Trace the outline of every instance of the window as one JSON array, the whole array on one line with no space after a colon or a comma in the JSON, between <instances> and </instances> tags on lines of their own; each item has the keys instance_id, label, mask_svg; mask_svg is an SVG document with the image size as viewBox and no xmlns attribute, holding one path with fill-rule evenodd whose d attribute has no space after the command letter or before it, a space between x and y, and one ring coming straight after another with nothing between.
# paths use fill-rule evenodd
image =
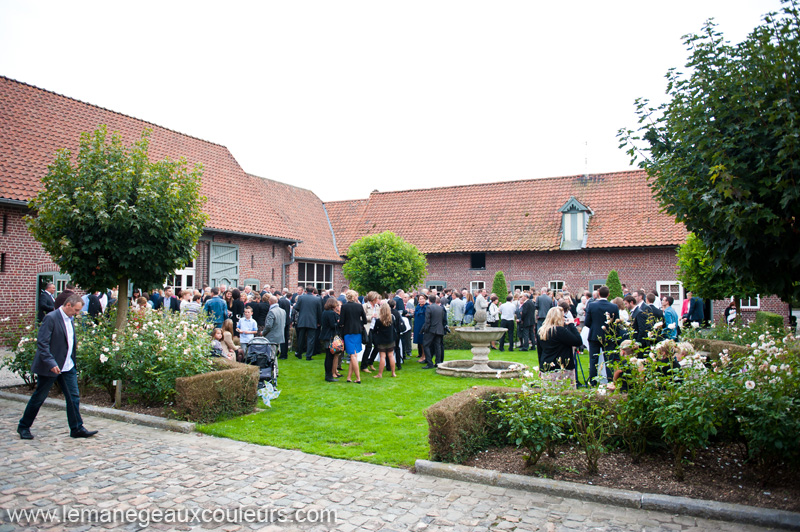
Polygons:
<instances>
[{"instance_id":1,"label":"window","mask_svg":"<svg viewBox=\"0 0 800 532\"><path fill-rule=\"evenodd\" d=\"M590 280L589 283L589 290L592 294L595 290L598 290L601 286L605 285L606 281L605 279L598 279L596 280Z\"/></svg>"},{"instance_id":2,"label":"window","mask_svg":"<svg viewBox=\"0 0 800 532\"><path fill-rule=\"evenodd\" d=\"M430 281L427 281L425 284L426 288L431 289L435 289L439 292L443 291L446 288L447 284L445 281L439 281L434 280Z\"/></svg>"},{"instance_id":3,"label":"window","mask_svg":"<svg viewBox=\"0 0 800 532\"><path fill-rule=\"evenodd\" d=\"M533 280L521 280L517 281L511 281L511 291L514 292L518 289L521 291L528 291L535 288L536 284ZM501 294L497 294L503 301L504 301Z\"/></svg>"},{"instance_id":4,"label":"window","mask_svg":"<svg viewBox=\"0 0 800 532\"><path fill-rule=\"evenodd\" d=\"M253 290L257 292L260 291L260 284L258 279L255 279L251 278L249 279L245 279L243 283L245 287L250 286Z\"/></svg>"},{"instance_id":5,"label":"window","mask_svg":"<svg viewBox=\"0 0 800 532\"><path fill-rule=\"evenodd\" d=\"M660 300L662 297L669 296L673 298L673 307L679 316L681 315L682 305L684 297L684 293L682 283L678 281L657 281L656 285L658 290L659 300L658 304L660 305Z\"/></svg>"},{"instance_id":6,"label":"window","mask_svg":"<svg viewBox=\"0 0 800 532\"><path fill-rule=\"evenodd\" d=\"M564 285L564 281L558 280L554 280L556 281L549 281L549 288L552 290L562 290Z\"/></svg>"},{"instance_id":7,"label":"window","mask_svg":"<svg viewBox=\"0 0 800 532\"><path fill-rule=\"evenodd\" d=\"M1 253L0 256L0 273L5 273L6 271L6 253Z\"/></svg>"},{"instance_id":8,"label":"window","mask_svg":"<svg viewBox=\"0 0 800 532\"><path fill-rule=\"evenodd\" d=\"M485 284L484 281L471 281L470 284L470 290L473 294L477 291L485 288Z\"/></svg>"},{"instance_id":9,"label":"window","mask_svg":"<svg viewBox=\"0 0 800 532\"><path fill-rule=\"evenodd\" d=\"M328 290L333 288L333 268L332 264L314 263L298 262L298 284L312 285L319 290Z\"/></svg>"},{"instance_id":10,"label":"window","mask_svg":"<svg viewBox=\"0 0 800 532\"><path fill-rule=\"evenodd\" d=\"M561 249L568 250L580 249L586 246L586 229L589 218L593 213L590 209L582 204L574 197L571 197L559 210L562 214L562 232Z\"/></svg>"},{"instance_id":11,"label":"window","mask_svg":"<svg viewBox=\"0 0 800 532\"><path fill-rule=\"evenodd\" d=\"M486 253L471 253L471 264L470 269L485 269L486 265Z\"/></svg>"},{"instance_id":12,"label":"window","mask_svg":"<svg viewBox=\"0 0 800 532\"><path fill-rule=\"evenodd\" d=\"M760 295L756 295L758 296L745 298L740 300L740 308L743 310L756 310L760 309ZM733 300L733 298L730 299Z\"/></svg>"},{"instance_id":13,"label":"window","mask_svg":"<svg viewBox=\"0 0 800 532\"><path fill-rule=\"evenodd\" d=\"M178 270L171 276L167 278L165 286L172 286L176 293L180 288L181 290L188 289L194 289L195 269L194 261L190 261L183 269Z\"/></svg>"}]
</instances>

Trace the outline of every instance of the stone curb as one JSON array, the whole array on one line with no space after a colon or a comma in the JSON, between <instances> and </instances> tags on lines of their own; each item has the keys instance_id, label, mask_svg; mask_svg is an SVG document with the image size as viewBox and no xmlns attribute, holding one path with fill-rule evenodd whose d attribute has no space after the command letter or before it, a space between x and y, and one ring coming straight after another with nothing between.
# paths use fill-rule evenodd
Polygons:
<instances>
[{"instance_id":1,"label":"stone curb","mask_svg":"<svg viewBox=\"0 0 800 532\"><path fill-rule=\"evenodd\" d=\"M800 530L800 513L735 504L665 495L653 494L525 476L514 474L508 474L466 466L421 460L417 460L415 464L416 473L420 474L489 485L535 492L597 503L677 514L731 522L749 524L770 528L779 528L791 530Z\"/></svg>"},{"instance_id":2,"label":"stone curb","mask_svg":"<svg viewBox=\"0 0 800 532\"><path fill-rule=\"evenodd\" d=\"M188 433L195 431L195 423L172 420L150 415L142 414L109 408L82 404L80 407L82 413L119 421L175 432ZM0 399L5 399L25 403L31 398L28 396L15 394L0 390ZM44 407L64 410L64 402L51 398L47 398L42 406Z\"/></svg>"}]
</instances>

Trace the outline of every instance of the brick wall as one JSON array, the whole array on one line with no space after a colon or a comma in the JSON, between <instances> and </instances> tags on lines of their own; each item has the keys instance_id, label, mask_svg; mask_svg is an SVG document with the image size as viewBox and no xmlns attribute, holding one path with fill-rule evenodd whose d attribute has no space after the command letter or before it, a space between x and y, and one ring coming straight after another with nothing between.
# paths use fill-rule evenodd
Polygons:
<instances>
[{"instance_id":1,"label":"brick wall","mask_svg":"<svg viewBox=\"0 0 800 532\"><path fill-rule=\"evenodd\" d=\"M771 312L783 316L785 325L789 326L790 309L789 305L776 296L770 296L768 297L761 297L759 308L755 309L741 309L741 316L745 322L751 322L755 320L757 310ZM712 315L713 322L724 322L724 310L730 303L730 299L725 300L717 300L713 302Z\"/></svg>"},{"instance_id":2,"label":"brick wall","mask_svg":"<svg viewBox=\"0 0 800 532\"><path fill-rule=\"evenodd\" d=\"M209 255L211 242L238 245L239 253L239 283L243 284L246 279L258 279L260 289L265 283L278 287L281 283L281 272L282 264L289 261L289 251L284 242L271 240L212 233L208 233L204 235L207 239L198 242L198 257L196 263L196 279L195 284L198 288L209 281Z\"/></svg>"},{"instance_id":3,"label":"brick wall","mask_svg":"<svg viewBox=\"0 0 800 532\"><path fill-rule=\"evenodd\" d=\"M0 253L5 253L5 271L0 274L0 293L3 297L3 305L0 311L0 317L17 316L21 313L34 313L38 294L37 273L60 271L50 257L28 231L22 218L28 209L11 206L0 206L0 223L5 219L5 231L0 236Z\"/></svg>"},{"instance_id":4,"label":"brick wall","mask_svg":"<svg viewBox=\"0 0 800 532\"><path fill-rule=\"evenodd\" d=\"M606 279L610 270L616 269L622 282L632 290L638 288L655 289L657 281L675 281L676 257L675 248L638 248L625 250L588 250L541 252L486 253L486 268L482 270L470 270L471 254L450 254L428 255L428 276L426 281L445 281L448 288L469 288L471 281L483 281L490 290L496 271L503 271L508 285L516 281L533 281L535 286L540 288L555 280L563 281L573 293L589 289L589 281Z\"/></svg>"}]
</instances>

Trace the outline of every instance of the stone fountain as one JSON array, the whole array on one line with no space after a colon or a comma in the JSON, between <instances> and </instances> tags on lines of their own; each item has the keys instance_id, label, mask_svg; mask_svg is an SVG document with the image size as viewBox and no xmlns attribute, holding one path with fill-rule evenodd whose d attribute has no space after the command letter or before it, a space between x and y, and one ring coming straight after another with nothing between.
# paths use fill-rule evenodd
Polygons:
<instances>
[{"instance_id":1,"label":"stone fountain","mask_svg":"<svg viewBox=\"0 0 800 532\"><path fill-rule=\"evenodd\" d=\"M479 378L519 378L527 366L514 362L489 360L488 356L490 352L490 343L500 339L508 329L497 327L486 327L486 311L482 309L475 312L475 326L455 328L456 333L472 345L471 351L473 356L472 360L453 360L440 363L436 371L440 375Z\"/></svg>"}]
</instances>

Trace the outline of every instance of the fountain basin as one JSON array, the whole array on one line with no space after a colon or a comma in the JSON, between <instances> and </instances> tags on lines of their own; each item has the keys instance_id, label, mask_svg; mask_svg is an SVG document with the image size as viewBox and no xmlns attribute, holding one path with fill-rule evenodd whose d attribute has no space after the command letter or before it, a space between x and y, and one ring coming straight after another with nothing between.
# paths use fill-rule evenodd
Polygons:
<instances>
[{"instance_id":1,"label":"fountain basin","mask_svg":"<svg viewBox=\"0 0 800 532\"><path fill-rule=\"evenodd\" d=\"M477 326L471 327L460 327L455 329L456 333L472 345L471 351L473 356L472 360L456 360L439 363L436 371L438 375L479 378L519 378L528 367L523 364L513 362L489 360L490 343L500 339L507 332L507 328L485 327L485 311L482 315L475 313L479 317Z\"/></svg>"},{"instance_id":2,"label":"fountain basin","mask_svg":"<svg viewBox=\"0 0 800 532\"><path fill-rule=\"evenodd\" d=\"M440 363L437 368L436 372L441 375L450 376L478 378L492 379L503 378L519 378L528 367L523 364L514 362L502 361L488 361L484 364L480 364L473 360L454 360Z\"/></svg>"}]
</instances>

